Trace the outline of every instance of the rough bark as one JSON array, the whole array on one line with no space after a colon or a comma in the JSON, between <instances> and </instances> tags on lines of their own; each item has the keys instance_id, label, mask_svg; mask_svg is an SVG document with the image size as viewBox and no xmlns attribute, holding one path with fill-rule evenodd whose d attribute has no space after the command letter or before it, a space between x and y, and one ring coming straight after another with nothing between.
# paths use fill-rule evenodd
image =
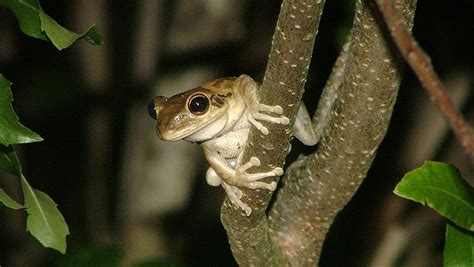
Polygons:
<instances>
[{"instance_id":1,"label":"rough bark","mask_svg":"<svg viewBox=\"0 0 474 267\"><path fill-rule=\"evenodd\" d=\"M243 200L251 206L253 212L250 217L245 217L226 200L221 215L235 258L240 265L277 266L288 264L299 266L314 266L318 261L326 234L337 213L346 205L365 177L374 157L375 153L387 130L400 82L403 59L391 48L392 44L373 2L358 0L356 7L356 13L352 31L323 94L321 103L315 119L321 118L321 112L329 115L318 149L310 156L301 158L291 165L286 174L283 185L267 218L265 213L272 193L261 190L244 190ZM260 94L261 103L282 105L285 115L293 119L299 105L303 90L323 2L283 1L272 45L272 49ZM267 137L252 129L245 153L246 159L250 155L260 158L262 165L251 171L265 171L274 166L281 166L287 151L291 133L291 126L267 125L271 133ZM415 0L399 0L399 6L405 21L411 28L415 7ZM334 106L326 102L335 100Z\"/></svg>"},{"instance_id":2,"label":"rough bark","mask_svg":"<svg viewBox=\"0 0 474 267\"><path fill-rule=\"evenodd\" d=\"M265 104L282 106L284 110L284 115L291 119L291 125L285 126L264 123L271 133L264 137L256 128L251 130L244 156L244 160L252 156L259 157L262 166L252 168L249 172L256 172L267 171L275 166L282 166L289 147L293 122L301 100L311 59L314 42L324 2L320 0L307 1L295 0L283 1L273 38L272 47L265 75L259 94L261 102ZM245 217L241 211L234 208L227 200L223 205L221 218L228 235L229 241L235 258L240 265L273 266L282 266L284 261L279 247L275 246L269 234L266 212L272 193L264 190L244 190L242 200L252 208L252 213L250 217Z\"/></svg>"},{"instance_id":3,"label":"rough bark","mask_svg":"<svg viewBox=\"0 0 474 267\"><path fill-rule=\"evenodd\" d=\"M291 263L298 266L314 265L318 260L326 234L336 215L349 201L365 177L379 145L386 133L399 87L403 62L401 57L391 49L392 44L378 13L373 3L359 0L356 5L356 11L344 73L333 109L330 114L328 126L323 132L319 147L315 153L307 157L302 157L290 166L284 179L285 184L279 193L269 219L272 236L282 249L285 256ZM404 0L398 3L407 24L412 25L416 1Z\"/></svg>"}]
</instances>

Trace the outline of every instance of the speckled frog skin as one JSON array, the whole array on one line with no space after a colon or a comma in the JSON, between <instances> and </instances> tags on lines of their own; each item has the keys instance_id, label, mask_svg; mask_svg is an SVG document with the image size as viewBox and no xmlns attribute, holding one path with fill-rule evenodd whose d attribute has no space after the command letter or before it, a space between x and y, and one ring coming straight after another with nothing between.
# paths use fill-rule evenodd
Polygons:
<instances>
[{"instance_id":1,"label":"speckled frog skin","mask_svg":"<svg viewBox=\"0 0 474 267\"><path fill-rule=\"evenodd\" d=\"M250 129L253 124L263 135L268 135L268 129L258 121L266 121L286 125L291 121L286 117L281 115L284 110L279 106L270 106L259 103L257 96L258 85L252 78L247 75L217 79L171 97L156 96L149 105L149 114L157 120L156 132L160 139L168 141L182 140L199 143L202 147L206 158L211 167L207 170L206 179L209 185L216 186L222 185L232 203L242 209L248 217L252 213L249 206L241 201L242 192L238 187L257 189L276 190L276 182L266 183L259 180L268 177L279 176L283 174L283 169L278 167L264 173L246 173L249 168L260 165L260 159L251 156L249 162L243 163L242 157ZM302 107L296 119L295 126L300 128L293 132L298 133L297 137L308 145L314 145L316 141L316 134L313 129L306 110Z\"/></svg>"}]
</instances>

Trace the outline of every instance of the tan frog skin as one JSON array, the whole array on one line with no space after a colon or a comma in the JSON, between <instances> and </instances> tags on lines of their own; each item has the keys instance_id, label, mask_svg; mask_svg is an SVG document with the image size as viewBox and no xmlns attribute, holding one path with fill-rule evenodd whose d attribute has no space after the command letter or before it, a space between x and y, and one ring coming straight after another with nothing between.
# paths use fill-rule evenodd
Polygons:
<instances>
[{"instance_id":1,"label":"tan frog skin","mask_svg":"<svg viewBox=\"0 0 474 267\"><path fill-rule=\"evenodd\" d=\"M248 74L237 77L220 78L171 97L156 96L149 107L149 114L157 120L156 132L160 139L168 141L182 140L199 143L202 147L206 158L211 166L206 175L206 181L213 186L222 185L232 203L242 209L248 217L252 213L249 206L241 201L242 192L238 187L257 189L276 190L276 182L266 183L259 180L268 177L279 176L283 174L283 169L279 167L263 173L246 173L249 168L260 165L260 160L252 156L248 162L242 163L242 155L247 141L250 128L253 124L263 135L268 135L268 129L258 121L266 121L286 125L290 122L288 118L281 115L284 110L279 106L270 106L259 103L257 96L258 85ZM315 145L317 138L306 110L302 104L295 123L294 134L307 145Z\"/></svg>"}]
</instances>

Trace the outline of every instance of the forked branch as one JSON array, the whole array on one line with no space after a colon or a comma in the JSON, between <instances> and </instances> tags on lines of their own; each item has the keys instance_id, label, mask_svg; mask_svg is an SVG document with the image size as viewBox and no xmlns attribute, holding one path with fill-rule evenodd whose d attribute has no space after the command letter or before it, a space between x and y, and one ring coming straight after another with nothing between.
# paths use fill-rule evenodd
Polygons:
<instances>
[{"instance_id":1,"label":"forked branch","mask_svg":"<svg viewBox=\"0 0 474 267\"><path fill-rule=\"evenodd\" d=\"M278 193L275 203L270 212L269 221L272 237L282 249L284 255L294 266L314 266L318 261L327 232L337 214L350 200L366 176L376 152L387 130L401 79L403 59L391 49L392 43L389 35L385 29L376 6L371 0L357 0L356 5L356 14L349 39L343 49L322 97L332 101L333 91L337 91L334 106L330 108L329 117L316 152L306 157L301 157L288 168L284 177L284 185ZM399 5L405 12L403 18L407 23L412 24L416 4L414 0L399 0ZM316 119L328 111L320 102Z\"/></svg>"}]
</instances>

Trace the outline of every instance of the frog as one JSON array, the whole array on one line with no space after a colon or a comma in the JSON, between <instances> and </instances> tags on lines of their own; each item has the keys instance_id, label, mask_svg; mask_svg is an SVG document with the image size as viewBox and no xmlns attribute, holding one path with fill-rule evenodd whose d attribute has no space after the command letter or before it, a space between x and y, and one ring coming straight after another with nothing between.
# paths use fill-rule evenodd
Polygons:
<instances>
[{"instance_id":1,"label":"frog","mask_svg":"<svg viewBox=\"0 0 474 267\"><path fill-rule=\"evenodd\" d=\"M280 167L276 167L266 172L254 173L247 172L250 168L260 165L260 159L253 156L247 162L243 162L243 154L251 127L256 127L264 136L269 134L268 128L263 125L261 121L284 125L290 124L290 119L283 115L283 108L278 105L268 105L261 103L258 99L259 84L248 75L243 74L239 76L222 78L211 81L170 97L160 96L155 96L148 106L149 115L157 121L156 128L156 133L159 139L166 141L175 141L182 140L198 144L202 147L204 155L210 166L206 173L206 180L209 185L223 187L231 203L242 210L249 217L252 211L250 207L241 200L243 194L240 187L258 190L262 189L272 191L276 190L277 184L274 180L268 183L261 180L268 177L282 176L284 170ZM293 133L303 144L311 146L317 144L318 135L313 127L308 113L303 103L298 110L293 129Z\"/></svg>"}]
</instances>

